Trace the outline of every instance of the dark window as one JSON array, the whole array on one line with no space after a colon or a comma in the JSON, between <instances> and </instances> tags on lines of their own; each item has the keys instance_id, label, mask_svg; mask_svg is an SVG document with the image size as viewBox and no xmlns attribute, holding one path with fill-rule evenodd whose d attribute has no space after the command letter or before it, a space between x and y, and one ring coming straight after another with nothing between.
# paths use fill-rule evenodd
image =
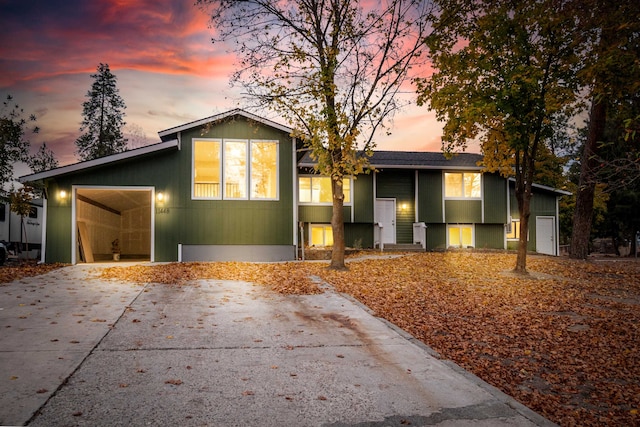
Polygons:
<instances>
[{"instance_id":1,"label":"dark window","mask_svg":"<svg viewBox=\"0 0 640 427\"><path fill-rule=\"evenodd\" d=\"M38 217L37 207L31 207L29 214L29 218L34 218L34 219Z\"/></svg>"},{"instance_id":2,"label":"dark window","mask_svg":"<svg viewBox=\"0 0 640 427\"><path fill-rule=\"evenodd\" d=\"M0 202L0 222L4 222L6 220L5 215L6 215L5 210L6 212L6 208L5 204L1 204Z\"/></svg>"}]
</instances>

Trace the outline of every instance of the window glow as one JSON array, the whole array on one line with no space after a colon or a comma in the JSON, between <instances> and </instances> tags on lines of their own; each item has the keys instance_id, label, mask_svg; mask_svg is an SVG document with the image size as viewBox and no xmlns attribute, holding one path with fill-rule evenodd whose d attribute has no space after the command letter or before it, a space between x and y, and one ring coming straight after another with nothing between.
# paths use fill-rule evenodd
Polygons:
<instances>
[{"instance_id":1,"label":"window glow","mask_svg":"<svg viewBox=\"0 0 640 427\"><path fill-rule=\"evenodd\" d=\"M329 225L311 225L310 230L310 246L333 246L333 240L332 227Z\"/></svg>"},{"instance_id":2,"label":"window glow","mask_svg":"<svg viewBox=\"0 0 640 427\"><path fill-rule=\"evenodd\" d=\"M251 199L277 199L277 183L278 159L278 146L276 141L252 141L251 146Z\"/></svg>"},{"instance_id":3,"label":"window glow","mask_svg":"<svg viewBox=\"0 0 640 427\"><path fill-rule=\"evenodd\" d=\"M467 172L463 173L444 173L445 191L445 198L481 198L481 174L476 172Z\"/></svg>"},{"instance_id":4,"label":"window glow","mask_svg":"<svg viewBox=\"0 0 640 427\"><path fill-rule=\"evenodd\" d=\"M193 198L206 198L219 199L221 195L220 190L221 164L220 160L221 154L221 140L194 140L193 147L194 152L193 157L193 169L194 177Z\"/></svg>"},{"instance_id":5,"label":"window glow","mask_svg":"<svg viewBox=\"0 0 640 427\"><path fill-rule=\"evenodd\" d=\"M299 201L302 203L325 204L332 204L333 199L332 195L331 180L329 177L323 176L307 176L305 177L299 177ZM351 204L351 178L343 178L343 182L344 204Z\"/></svg>"}]
</instances>

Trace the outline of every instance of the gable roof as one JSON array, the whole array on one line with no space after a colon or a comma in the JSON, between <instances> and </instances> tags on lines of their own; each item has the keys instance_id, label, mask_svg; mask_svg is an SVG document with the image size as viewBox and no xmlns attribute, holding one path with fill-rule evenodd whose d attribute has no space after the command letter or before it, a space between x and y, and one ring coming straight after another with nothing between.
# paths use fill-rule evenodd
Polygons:
<instances>
[{"instance_id":1,"label":"gable roof","mask_svg":"<svg viewBox=\"0 0 640 427\"><path fill-rule=\"evenodd\" d=\"M249 119L288 133L292 133L293 129L273 121L261 117L238 108L226 112L211 116L174 127L157 132L161 139L178 133L187 130L236 116L241 116Z\"/></svg>"},{"instance_id":2,"label":"gable roof","mask_svg":"<svg viewBox=\"0 0 640 427\"><path fill-rule=\"evenodd\" d=\"M391 151L374 151L372 156L369 159L369 164L376 168L415 169L445 169L468 170L481 170L482 168L477 163L482 160L483 156L479 154L469 153L464 153L454 154L451 158L447 158L442 152L413 152ZM316 161L312 159L309 151L307 151L299 162L299 167L315 167Z\"/></svg>"},{"instance_id":3,"label":"gable roof","mask_svg":"<svg viewBox=\"0 0 640 427\"><path fill-rule=\"evenodd\" d=\"M19 182L23 183L41 180L71 173L83 171L92 168L118 162L140 156L157 153L164 151L178 148L178 140L170 140L130 150L99 158L80 162L56 168L41 172L19 177Z\"/></svg>"}]
</instances>

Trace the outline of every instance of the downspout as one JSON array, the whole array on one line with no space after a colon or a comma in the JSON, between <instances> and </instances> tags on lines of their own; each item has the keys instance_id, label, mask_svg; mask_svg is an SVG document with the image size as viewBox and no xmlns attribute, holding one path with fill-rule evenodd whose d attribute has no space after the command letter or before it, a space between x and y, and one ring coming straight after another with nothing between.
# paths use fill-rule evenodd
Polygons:
<instances>
[{"instance_id":1,"label":"downspout","mask_svg":"<svg viewBox=\"0 0 640 427\"><path fill-rule=\"evenodd\" d=\"M47 220L47 215L48 207L47 198L43 197L42 221L41 236L41 255L39 263L45 263L46 257L45 258L46 250L46 242Z\"/></svg>"},{"instance_id":2,"label":"downspout","mask_svg":"<svg viewBox=\"0 0 640 427\"><path fill-rule=\"evenodd\" d=\"M556 218L554 222L553 220L553 228L555 228L556 232L556 239L554 247L555 255L556 256L560 255L560 197L556 196Z\"/></svg>"},{"instance_id":3,"label":"downspout","mask_svg":"<svg viewBox=\"0 0 640 427\"><path fill-rule=\"evenodd\" d=\"M509 179L506 179L506 208L507 212L506 213L507 225L509 226L513 226L513 224L511 218L510 196L510 188ZM507 245L506 228L505 231L503 239L504 248L505 250L507 249Z\"/></svg>"},{"instance_id":4,"label":"downspout","mask_svg":"<svg viewBox=\"0 0 640 427\"><path fill-rule=\"evenodd\" d=\"M414 202L414 221L415 223L419 222L419 207L418 203L419 197L419 190L418 186L419 174L417 168L415 171L415 182L414 189L415 187Z\"/></svg>"},{"instance_id":5,"label":"downspout","mask_svg":"<svg viewBox=\"0 0 640 427\"><path fill-rule=\"evenodd\" d=\"M298 242L298 220L299 216L298 211L298 195L299 191L298 186L297 160L296 156L297 152L297 141L296 137L292 137L292 180L293 198L292 196L293 204L293 237L294 255L294 259L298 259L298 251L299 247ZM303 248L302 248L304 253L304 246Z\"/></svg>"}]
</instances>

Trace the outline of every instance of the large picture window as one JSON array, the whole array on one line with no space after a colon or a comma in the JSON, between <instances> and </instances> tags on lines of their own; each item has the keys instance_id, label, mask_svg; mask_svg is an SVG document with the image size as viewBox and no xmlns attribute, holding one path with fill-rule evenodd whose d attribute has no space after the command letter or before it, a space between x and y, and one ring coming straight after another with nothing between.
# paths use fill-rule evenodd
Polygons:
<instances>
[{"instance_id":1,"label":"large picture window","mask_svg":"<svg viewBox=\"0 0 640 427\"><path fill-rule=\"evenodd\" d=\"M224 199L247 199L247 141L225 140L224 143Z\"/></svg>"},{"instance_id":2,"label":"large picture window","mask_svg":"<svg viewBox=\"0 0 640 427\"><path fill-rule=\"evenodd\" d=\"M193 199L262 200L278 200L278 141L262 140L210 139L202 138L193 140L193 182L192 195Z\"/></svg>"},{"instance_id":3,"label":"large picture window","mask_svg":"<svg viewBox=\"0 0 640 427\"><path fill-rule=\"evenodd\" d=\"M222 141L217 139L205 139L201 140L194 140L193 145L193 198L198 199L221 199L220 185L221 181L221 151Z\"/></svg>"},{"instance_id":4,"label":"large picture window","mask_svg":"<svg viewBox=\"0 0 640 427\"><path fill-rule=\"evenodd\" d=\"M445 198L456 198L461 199L474 198L478 199L481 198L481 174L476 172L452 173L444 173L445 191Z\"/></svg>"},{"instance_id":5,"label":"large picture window","mask_svg":"<svg viewBox=\"0 0 640 427\"><path fill-rule=\"evenodd\" d=\"M278 195L278 184L277 180L278 172L278 146L277 141L251 141L251 199L277 199Z\"/></svg>"},{"instance_id":6,"label":"large picture window","mask_svg":"<svg viewBox=\"0 0 640 427\"><path fill-rule=\"evenodd\" d=\"M332 196L331 181L330 177L322 176L301 176L299 179L299 203L316 204L332 204ZM351 178L343 178L343 182L344 204L347 205L351 203Z\"/></svg>"}]
</instances>

